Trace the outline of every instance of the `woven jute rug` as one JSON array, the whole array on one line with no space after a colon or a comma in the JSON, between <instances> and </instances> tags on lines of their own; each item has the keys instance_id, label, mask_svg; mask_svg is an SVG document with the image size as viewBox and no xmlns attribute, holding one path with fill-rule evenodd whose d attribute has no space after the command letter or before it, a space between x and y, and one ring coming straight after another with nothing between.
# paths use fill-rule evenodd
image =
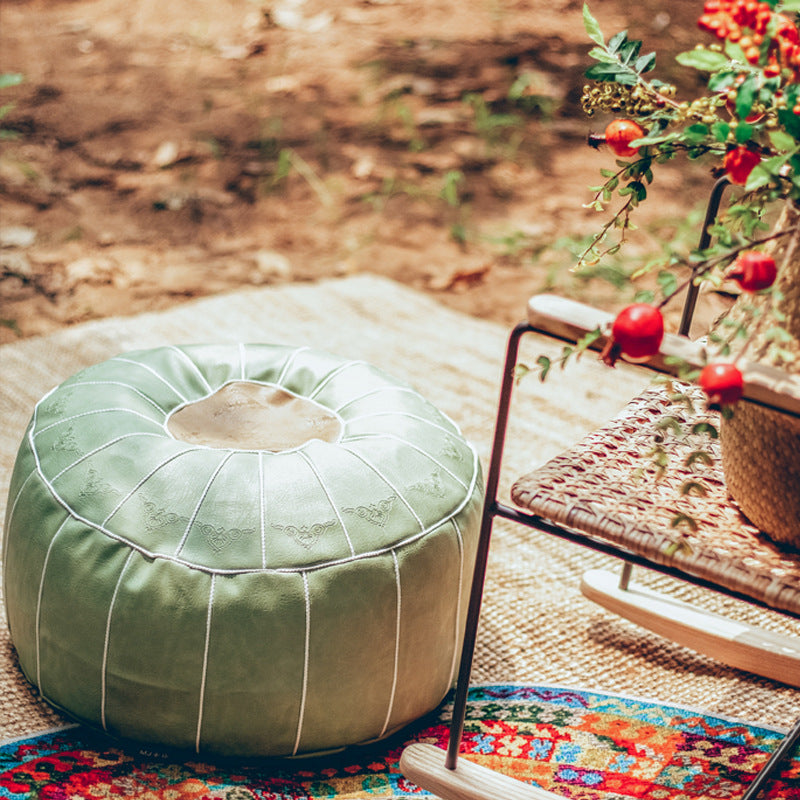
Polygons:
<instances>
[{"instance_id":1,"label":"woven jute rug","mask_svg":"<svg viewBox=\"0 0 800 800\"><path fill-rule=\"evenodd\" d=\"M448 310L426 296L378 277L359 276L335 281L240 292L184 304L171 311L86 323L49 336L0 346L0 519L4 518L8 485L17 449L35 402L47 391L83 367L132 349L199 342L267 342L313 346L350 358L367 360L413 385L454 420L487 463L507 332L503 327ZM473 676L475 682L548 683L651 698L784 728L800 715L800 694L793 688L729 668L640 629L588 602L579 592L580 575L585 569L616 566L611 559L507 523L496 524ZM620 411L650 380L644 372L621 366L611 371L590 355L563 371L555 370L544 386L531 376L523 381L516 396L501 488L506 497L514 479L549 460ZM66 721L44 704L19 672L3 615L0 619L0 739L28 734ZM798 622L642 571L637 580L707 608L781 632L798 633ZM529 336L522 357L532 363L539 354L558 356L560 345Z\"/></svg>"}]
</instances>

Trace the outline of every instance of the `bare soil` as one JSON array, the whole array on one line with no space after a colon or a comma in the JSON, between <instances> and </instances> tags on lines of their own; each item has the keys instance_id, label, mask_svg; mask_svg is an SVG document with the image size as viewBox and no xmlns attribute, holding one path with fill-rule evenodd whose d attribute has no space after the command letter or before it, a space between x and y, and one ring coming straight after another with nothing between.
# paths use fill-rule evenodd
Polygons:
<instances>
[{"instance_id":1,"label":"bare soil","mask_svg":"<svg viewBox=\"0 0 800 800\"><path fill-rule=\"evenodd\" d=\"M587 133L604 127L604 120L588 119L579 108L589 46L576 0L124 0L3 0L0 10L0 73L22 73L23 83L0 91L0 105L14 104L0 126L14 137L0 140L0 343L47 332L88 319L171 307L190 298L252 286L371 272L405 283L468 313L507 323L520 318L528 294L549 287L610 306L623 297L613 286L568 272L583 241L605 218L585 208L602 166L613 166L613 155L586 146ZM712 182L705 168L683 163L666 169L652 189L654 201L641 208L640 230L617 269L676 240L694 243L697 212ZM626 27L650 49L659 49L660 77L670 80L674 53L694 46L699 2L642 0L635 8L619 0L595 0L592 9L607 35Z\"/></svg>"}]
</instances>

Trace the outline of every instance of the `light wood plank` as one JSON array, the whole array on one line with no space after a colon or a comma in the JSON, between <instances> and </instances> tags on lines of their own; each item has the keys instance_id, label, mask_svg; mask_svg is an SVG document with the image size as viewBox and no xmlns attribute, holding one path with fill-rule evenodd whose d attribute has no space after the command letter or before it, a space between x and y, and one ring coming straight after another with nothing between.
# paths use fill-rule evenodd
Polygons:
<instances>
[{"instance_id":1,"label":"light wood plank","mask_svg":"<svg viewBox=\"0 0 800 800\"><path fill-rule=\"evenodd\" d=\"M578 341L586 334L598 328L607 335L614 320L613 315L584 304L554 295L542 294L531 297L528 304L528 320L531 325L547 333L571 341ZM796 414L800 414L800 377L771 366L754 362L744 361L738 364L744 379L744 398L769 405ZM658 371L676 375L676 366L667 362L670 358L677 357L696 367L702 366L706 361L702 344L674 334L666 333L659 353L649 360L647 366ZM601 350L607 340L604 334L592 345L592 349Z\"/></svg>"},{"instance_id":2,"label":"light wood plank","mask_svg":"<svg viewBox=\"0 0 800 800\"><path fill-rule=\"evenodd\" d=\"M404 776L426 790L445 800L565 800L562 796L531 786L472 762L463 757L458 759L455 771L445 767L445 751L431 744L415 743L404 749L400 762L400 769Z\"/></svg>"},{"instance_id":3,"label":"light wood plank","mask_svg":"<svg viewBox=\"0 0 800 800\"><path fill-rule=\"evenodd\" d=\"M626 590L619 587L619 576L607 570L589 570L582 576L581 591L586 597L612 612L656 633L738 669L743 670L794 686L800 687L800 638L787 636L742 623L701 609L631 582Z\"/></svg>"}]
</instances>

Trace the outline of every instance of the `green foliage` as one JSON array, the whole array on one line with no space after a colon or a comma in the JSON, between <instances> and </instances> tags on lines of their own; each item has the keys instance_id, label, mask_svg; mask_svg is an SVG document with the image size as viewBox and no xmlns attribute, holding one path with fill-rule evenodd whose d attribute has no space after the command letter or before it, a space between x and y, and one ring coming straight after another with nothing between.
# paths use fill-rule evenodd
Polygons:
<instances>
[{"instance_id":1,"label":"green foliage","mask_svg":"<svg viewBox=\"0 0 800 800\"><path fill-rule=\"evenodd\" d=\"M622 203L599 230L579 261L591 264L616 253L625 242L633 210L647 198L649 186L654 178L654 168L683 154L692 159L716 159L720 165L727 152L737 147L746 147L759 155L759 162L747 177L744 187L747 199L716 225L717 250L703 255L724 267L745 243L753 243L764 228L760 216L765 206L777 200L800 200L800 113L795 113L800 107L800 76L775 66L774 47L769 37L779 35L773 25L765 36L761 61L753 64L736 42L698 47L677 56L678 63L703 75L709 91L689 101L677 102L671 87L646 75L655 69L655 54L642 55L642 44L623 31L606 40L596 19L585 5L584 24L588 37L594 44L588 55L595 61L584 74L603 90L585 90L584 105L588 112L606 108L615 98L647 133L632 144L639 149L633 160L616 159L617 170L601 169L603 182L591 188L595 196L586 206L604 212L616 198ZM793 5L774 1L775 13L792 11ZM665 281L662 285L664 296L672 296L674 287Z\"/></svg>"},{"instance_id":2,"label":"green foliage","mask_svg":"<svg viewBox=\"0 0 800 800\"><path fill-rule=\"evenodd\" d=\"M17 73L0 73L0 90L12 87L21 84L24 79L24 75ZM0 128L0 140L16 139L20 136L17 132L1 127ZM0 106L0 122L14 109L14 103L6 103Z\"/></svg>"},{"instance_id":3,"label":"green foliage","mask_svg":"<svg viewBox=\"0 0 800 800\"><path fill-rule=\"evenodd\" d=\"M555 98L543 91L539 91L539 79L536 73L526 72L519 73L509 89L507 96L512 105L526 114L537 114L546 119L552 119L558 104Z\"/></svg>"},{"instance_id":4,"label":"green foliage","mask_svg":"<svg viewBox=\"0 0 800 800\"><path fill-rule=\"evenodd\" d=\"M772 229L768 211L790 204L800 206L800 44L800 0L767 0L772 13L767 24L763 5L756 11L741 4L734 13L725 7L697 3L700 28L718 39L677 55L678 64L697 73L700 89L694 97L679 101L676 88L655 78L656 56L624 30L607 39L587 5L583 10L584 27L592 44L582 101L586 114L613 114L618 120L605 136L594 134L588 140L597 147L605 143L618 157L600 171L601 177L585 207L605 215L578 255L575 273L595 277L617 265L637 208L650 199L652 185L661 166L680 157L704 162L716 176L725 176L734 187L728 194L728 204L707 227L703 250L693 246L682 253L671 246L633 272L619 271L613 276L620 288L648 276L647 284L637 292L636 299L663 307L694 284L722 288L732 276L728 268L745 251L767 249L782 237L800 234L800 228ZM757 284L747 285L738 274L743 293L737 304L737 313L722 320L708 335L708 351L715 360L735 354L738 360L755 340L773 364L786 365L793 361L797 344L779 307L783 297L775 285L760 289L758 300L747 301ZM685 425L683 417L666 413L661 417L642 471L661 479L670 465L669 443L677 437L692 447L684 465L697 473L679 488L686 501L707 492L701 473L714 461L703 443L719 438L719 428L713 416ZM679 359L672 362L680 383L664 378L670 402L687 408L693 420L698 392L686 387L699 379L700 369ZM672 526L683 533L668 549L673 553L688 549L685 536L696 530L697 521L683 508L673 516ZM545 380L556 362L563 367L574 353L568 346L557 360L542 356L536 361L540 379ZM631 142L623 136L632 130L643 134ZM719 414L724 419L736 411L727 406ZM614 360L614 348L606 348L609 362Z\"/></svg>"},{"instance_id":5,"label":"green foliage","mask_svg":"<svg viewBox=\"0 0 800 800\"><path fill-rule=\"evenodd\" d=\"M16 320L10 319L0 318L0 326L7 328L12 331L18 336L22 336L22 332Z\"/></svg>"},{"instance_id":6,"label":"green foliage","mask_svg":"<svg viewBox=\"0 0 800 800\"><path fill-rule=\"evenodd\" d=\"M574 345L565 345L562 349L561 356L555 361L561 369L565 369L569 361L574 358L579 359L583 353L592 347L602 335L602 331L598 328L587 333ZM541 382L545 381L553 365L553 361L548 356L540 355L535 362L539 368L538 376ZM523 376L532 370L525 366L520 375Z\"/></svg>"},{"instance_id":7,"label":"green foliage","mask_svg":"<svg viewBox=\"0 0 800 800\"><path fill-rule=\"evenodd\" d=\"M606 43L597 21L591 14L586 4L583 9L584 25L588 35L598 45L590 51L590 56L598 62L585 71L588 79L599 81L609 81L624 85L637 85L641 75L655 69L656 53L640 54L642 41L628 39L627 30L616 34Z\"/></svg>"},{"instance_id":8,"label":"green foliage","mask_svg":"<svg viewBox=\"0 0 800 800\"><path fill-rule=\"evenodd\" d=\"M0 73L0 89L3 89L18 85L22 83L24 79L23 75L18 73Z\"/></svg>"},{"instance_id":9,"label":"green foliage","mask_svg":"<svg viewBox=\"0 0 800 800\"><path fill-rule=\"evenodd\" d=\"M676 56L677 62L683 66L691 67L700 71L717 73L727 67L729 63L729 59L722 53L701 48L686 52L681 53Z\"/></svg>"},{"instance_id":10,"label":"green foliage","mask_svg":"<svg viewBox=\"0 0 800 800\"><path fill-rule=\"evenodd\" d=\"M458 207L461 203L460 188L466 179L460 170L450 170L444 175L443 186L439 196L451 207Z\"/></svg>"},{"instance_id":11,"label":"green foliage","mask_svg":"<svg viewBox=\"0 0 800 800\"><path fill-rule=\"evenodd\" d=\"M473 125L478 136L485 141L489 149L495 149L508 142L510 133L517 132L522 128L523 120L518 114L514 114L502 112L495 112L481 94L469 93L463 97L463 102L473 110Z\"/></svg>"}]
</instances>

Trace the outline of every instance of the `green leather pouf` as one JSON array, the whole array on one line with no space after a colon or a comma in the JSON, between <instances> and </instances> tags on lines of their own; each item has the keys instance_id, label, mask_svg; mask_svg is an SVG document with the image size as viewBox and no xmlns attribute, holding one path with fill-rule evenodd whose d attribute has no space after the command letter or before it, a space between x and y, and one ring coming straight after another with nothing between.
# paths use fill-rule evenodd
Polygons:
<instances>
[{"instance_id":1,"label":"green leather pouf","mask_svg":"<svg viewBox=\"0 0 800 800\"><path fill-rule=\"evenodd\" d=\"M68 379L38 403L19 451L10 489L3 550L5 597L11 634L23 671L49 702L79 719L118 736L210 753L268 757L323 752L384 737L436 707L452 685L460 647L483 498L479 461L454 424L416 391L364 362L346 361L318 350L272 345L194 346L137 351L91 367Z\"/></svg>"}]
</instances>

